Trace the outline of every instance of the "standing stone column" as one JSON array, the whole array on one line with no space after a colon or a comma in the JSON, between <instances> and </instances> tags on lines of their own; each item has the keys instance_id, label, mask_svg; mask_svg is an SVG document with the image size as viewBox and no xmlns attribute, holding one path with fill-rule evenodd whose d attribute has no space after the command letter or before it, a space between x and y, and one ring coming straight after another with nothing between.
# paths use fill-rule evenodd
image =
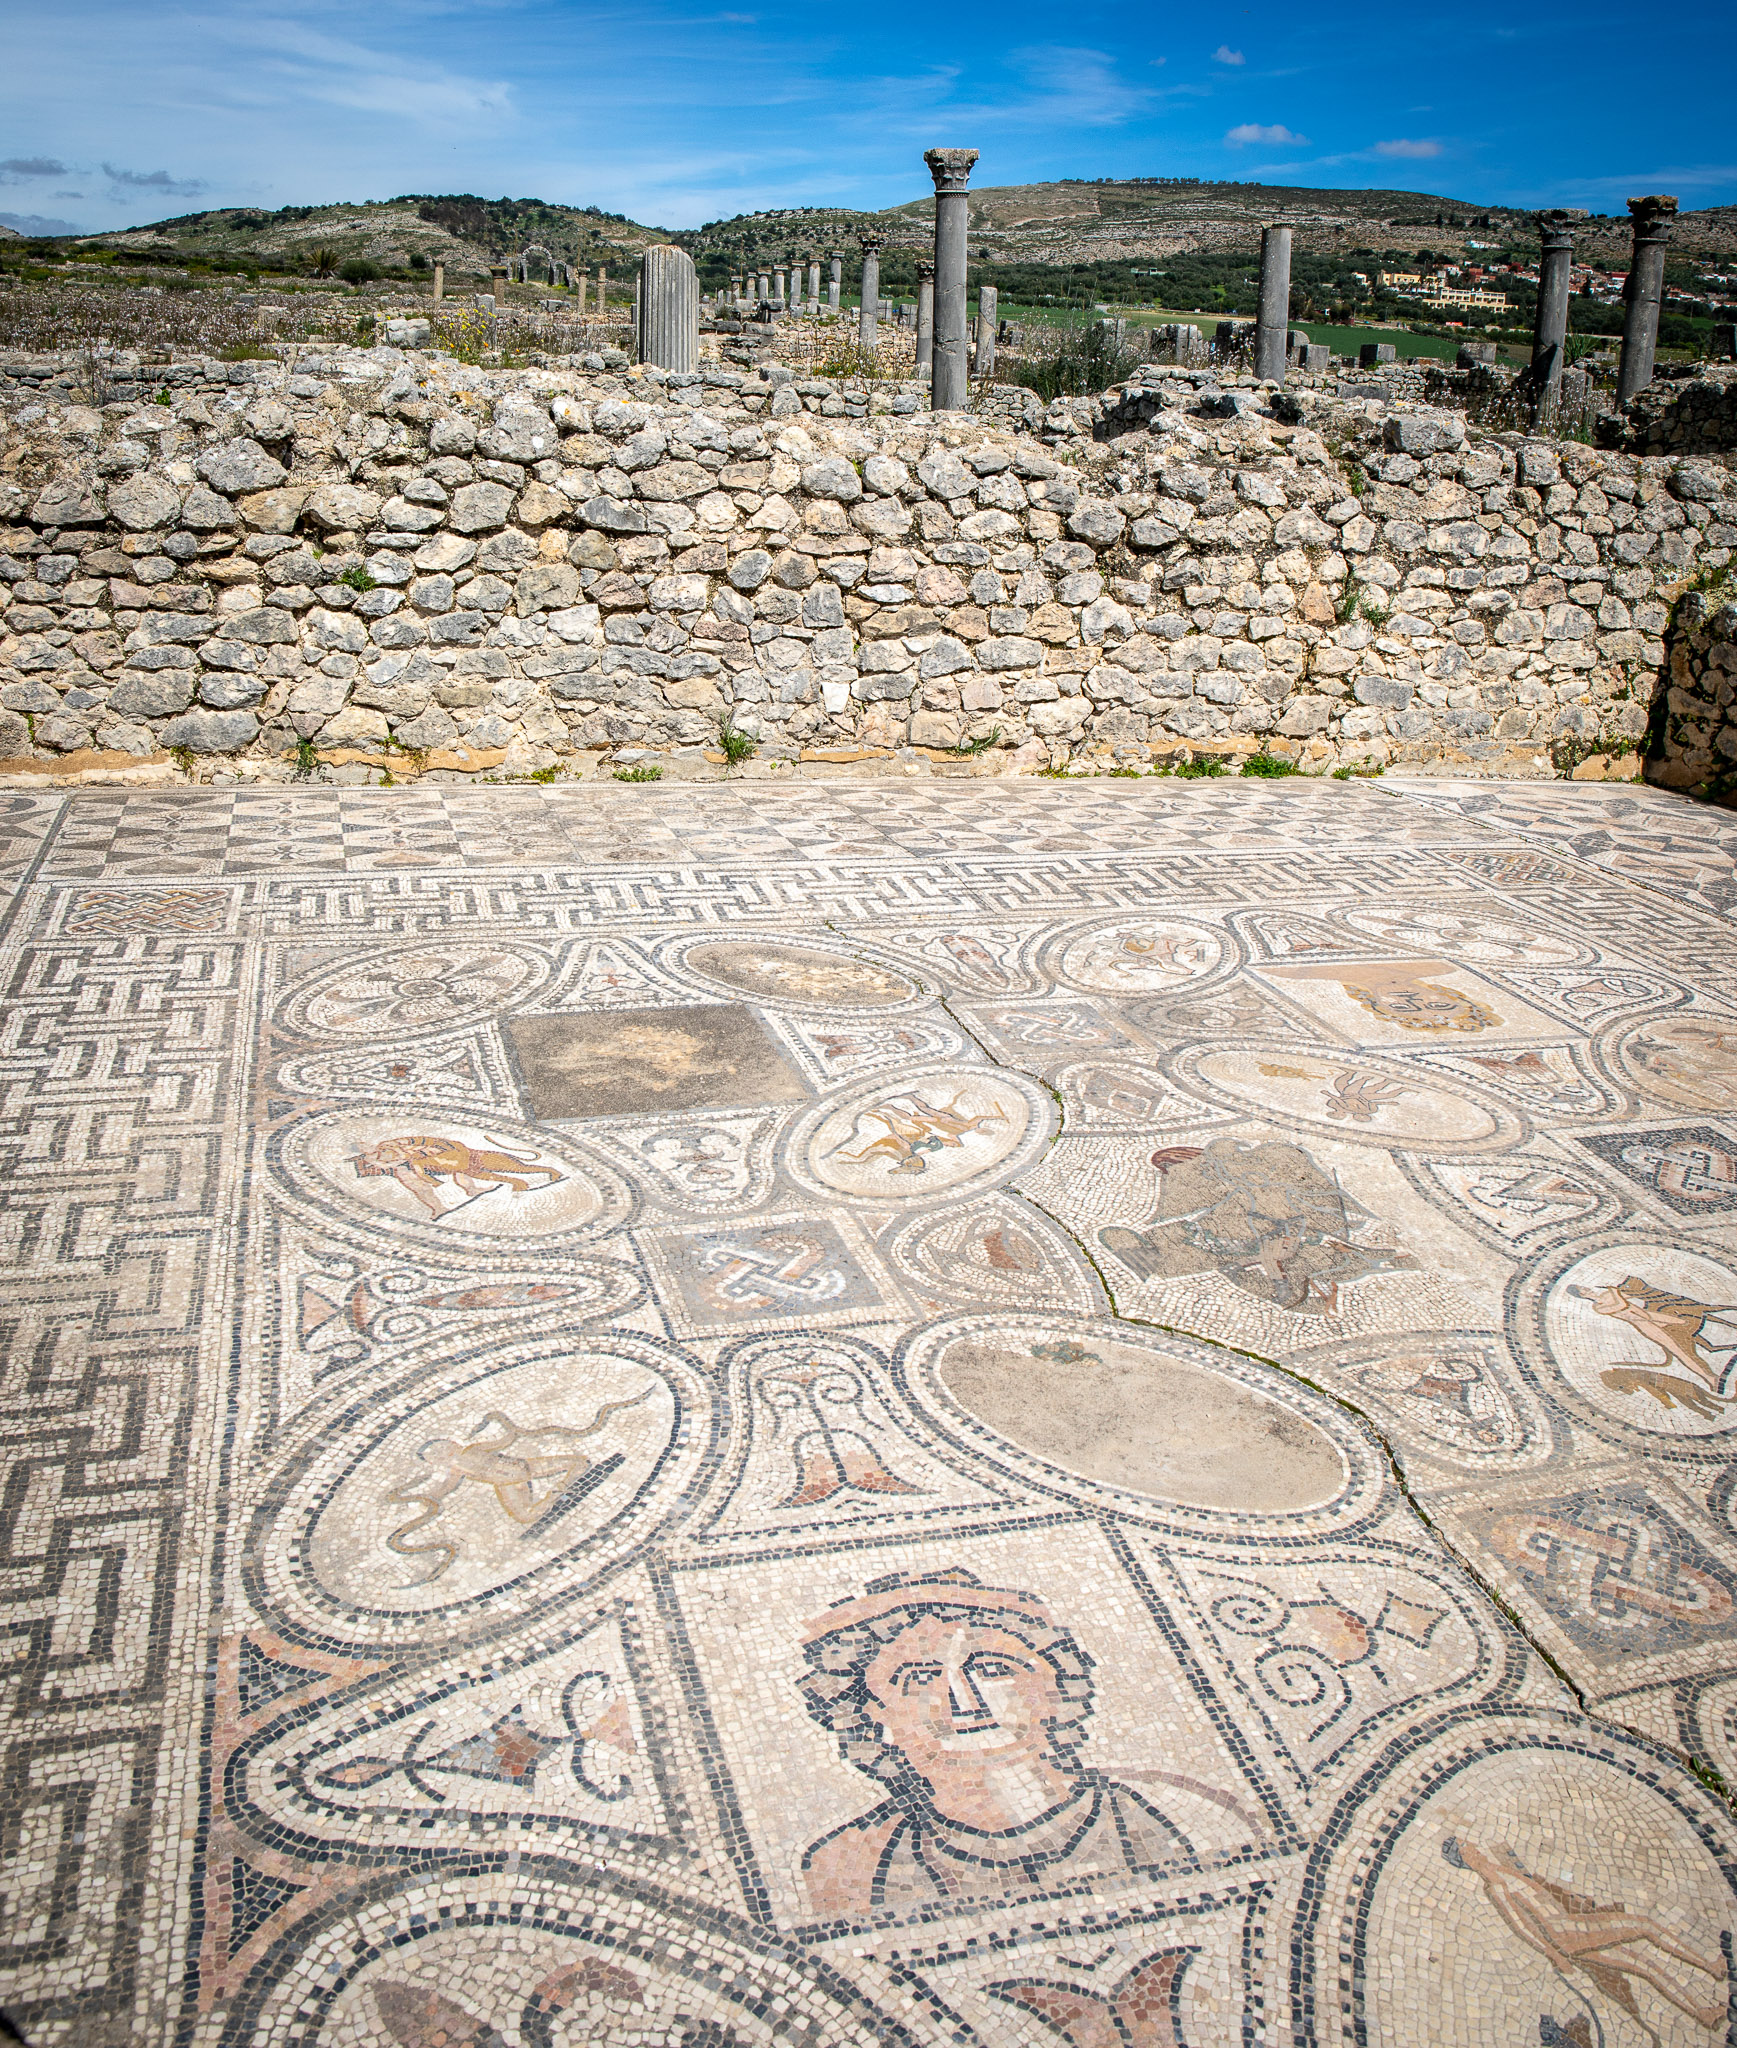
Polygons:
<instances>
[{"instance_id":1,"label":"standing stone column","mask_svg":"<svg viewBox=\"0 0 1737 2048\"><path fill-rule=\"evenodd\" d=\"M1537 216L1541 242L1540 269L1530 381L1534 425L1546 425L1556 413L1566 350L1573 237L1565 214L1551 211Z\"/></svg>"},{"instance_id":2,"label":"standing stone column","mask_svg":"<svg viewBox=\"0 0 1737 2048\"><path fill-rule=\"evenodd\" d=\"M507 266L497 263L491 265L491 283L498 310L504 308L506 301L506 287L509 275Z\"/></svg>"},{"instance_id":3,"label":"standing stone column","mask_svg":"<svg viewBox=\"0 0 1737 2048\"><path fill-rule=\"evenodd\" d=\"M607 317L606 293L607 279L607 269L600 264L597 271L597 311L600 319Z\"/></svg>"},{"instance_id":4,"label":"standing stone column","mask_svg":"<svg viewBox=\"0 0 1737 2048\"><path fill-rule=\"evenodd\" d=\"M444 261L436 260L433 265L433 279L432 296L434 302L439 303L444 300L445 279L444 274Z\"/></svg>"},{"instance_id":5,"label":"standing stone column","mask_svg":"<svg viewBox=\"0 0 1737 2048\"><path fill-rule=\"evenodd\" d=\"M876 348L878 337L879 285L879 254L883 239L877 235L864 235L859 238L863 254L859 318L859 344L865 352Z\"/></svg>"},{"instance_id":6,"label":"standing stone column","mask_svg":"<svg viewBox=\"0 0 1737 2048\"><path fill-rule=\"evenodd\" d=\"M588 275L583 269L576 272L577 316L582 320L586 315Z\"/></svg>"},{"instance_id":7,"label":"standing stone column","mask_svg":"<svg viewBox=\"0 0 1737 2048\"><path fill-rule=\"evenodd\" d=\"M1263 229L1254 368L1257 379L1282 385L1285 379L1288 336L1292 230L1281 225Z\"/></svg>"},{"instance_id":8,"label":"standing stone column","mask_svg":"<svg viewBox=\"0 0 1737 2048\"><path fill-rule=\"evenodd\" d=\"M1633 221L1633 251L1625 290L1626 308L1617 394L1619 408L1652 382L1670 221L1679 209L1675 195L1651 195L1627 201Z\"/></svg>"},{"instance_id":9,"label":"standing stone column","mask_svg":"<svg viewBox=\"0 0 1737 2048\"><path fill-rule=\"evenodd\" d=\"M992 286L980 285L976 338L976 351L973 366L975 375L981 380L994 372L998 321L998 289Z\"/></svg>"},{"instance_id":10,"label":"standing stone column","mask_svg":"<svg viewBox=\"0 0 1737 2048\"><path fill-rule=\"evenodd\" d=\"M820 298L820 267L818 259L811 257L807 266L807 300L811 311L818 313Z\"/></svg>"},{"instance_id":11,"label":"standing stone column","mask_svg":"<svg viewBox=\"0 0 1737 2048\"><path fill-rule=\"evenodd\" d=\"M966 326L968 179L980 153L973 149L939 148L926 151L924 159L932 174L935 189L934 324L931 400L932 411L963 409L967 401L969 380Z\"/></svg>"},{"instance_id":12,"label":"standing stone column","mask_svg":"<svg viewBox=\"0 0 1737 2048\"><path fill-rule=\"evenodd\" d=\"M932 261L925 260L918 263L918 289L916 323L916 351L915 366L918 373L932 372L934 328L935 269Z\"/></svg>"},{"instance_id":13,"label":"standing stone column","mask_svg":"<svg viewBox=\"0 0 1737 2048\"><path fill-rule=\"evenodd\" d=\"M836 314L841 308L842 275L842 257L835 255L830 258L829 271L828 300L829 309Z\"/></svg>"},{"instance_id":14,"label":"standing stone column","mask_svg":"<svg viewBox=\"0 0 1737 2048\"><path fill-rule=\"evenodd\" d=\"M762 269L758 274L758 298L761 303L769 303L771 298L771 276L769 271Z\"/></svg>"},{"instance_id":15,"label":"standing stone column","mask_svg":"<svg viewBox=\"0 0 1737 2048\"><path fill-rule=\"evenodd\" d=\"M645 250L638 294L637 346L640 361L669 371L692 372L698 365L699 294L695 266L686 252L672 245L656 244Z\"/></svg>"}]
</instances>

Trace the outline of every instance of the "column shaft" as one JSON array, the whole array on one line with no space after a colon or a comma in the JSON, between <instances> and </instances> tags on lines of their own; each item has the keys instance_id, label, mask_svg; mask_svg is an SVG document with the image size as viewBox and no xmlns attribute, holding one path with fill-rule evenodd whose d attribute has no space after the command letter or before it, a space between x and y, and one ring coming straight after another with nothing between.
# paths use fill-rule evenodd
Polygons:
<instances>
[{"instance_id":1,"label":"column shaft","mask_svg":"<svg viewBox=\"0 0 1737 2048\"><path fill-rule=\"evenodd\" d=\"M1617 396L1620 408L1652 382L1670 221L1677 211L1677 200L1671 195L1655 195L1627 201L1633 220L1633 251L1625 292L1626 306Z\"/></svg>"},{"instance_id":2,"label":"column shaft","mask_svg":"<svg viewBox=\"0 0 1737 2048\"><path fill-rule=\"evenodd\" d=\"M1255 377L1282 385L1285 379L1288 335L1292 229L1276 226L1263 229L1255 354Z\"/></svg>"},{"instance_id":3,"label":"column shaft","mask_svg":"<svg viewBox=\"0 0 1737 2048\"><path fill-rule=\"evenodd\" d=\"M980 382L994 371L998 322L998 289L992 286L980 285L974 371Z\"/></svg>"},{"instance_id":4,"label":"column shaft","mask_svg":"<svg viewBox=\"0 0 1737 2048\"><path fill-rule=\"evenodd\" d=\"M877 347L878 335L879 285L879 252L881 244L878 238L863 237L862 242L863 256L859 318L859 346L867 352Z\"/></svg>"},{"instance_id":5,"label":"column shaft","mask_svg":"<svg viewBox=\"0 0 1737 2048\"><path fill-rule=\"evenodd\" d=\"M1563 215L1544 214L1538 220L1541 243L1540 272L1530 379L1535 424L1546 424L1555 413L1565 360L1573 237Z\"/></svg>"},{"instance_id":6,"label":"column shaft","mask_svg":"<svg viewBox=\"0 0 1737 2048\"><path fill-rule=\"evenodd\" d=\"M968 214L967 184L979 152L965 149L933 149L924 154L935 184L935 250L934 325L931 402L934 411L964 409L968 397L969 377L966 312Z\"/></svg>"}]
</instances>

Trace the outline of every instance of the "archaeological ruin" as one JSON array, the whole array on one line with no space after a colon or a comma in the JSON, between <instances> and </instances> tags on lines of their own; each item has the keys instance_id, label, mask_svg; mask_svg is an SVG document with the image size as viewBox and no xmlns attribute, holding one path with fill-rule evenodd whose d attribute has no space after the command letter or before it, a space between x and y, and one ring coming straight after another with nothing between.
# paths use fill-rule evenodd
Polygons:
<instances>
[{"instance_id":1,"label":"archaeological ruin","mask_svg":"<svg viewBox=\"0 0 1737 2048\"><path fill-rule=\"evenodd\" d=\"M1468 345L1457 368L1397 363L1385 344L1344 365L1289 326L1290 230L1266 231L1255 329L1156 328L1134 373L1097 396L1050 401L996 379L997 295L986 286L969 321L965 210L975 151L933 149L934 243L912 308L881 299L878 233L864 233L853 362L824 375L815 339L839 331L842 258L799 251L705 301L684 251L654 245L635 280L630 349L585 345L517 370L464 364L430 348L427 318L389 320L380 347L280 345L253 362L104 360L99 369L54 357L1 357L0 571L10 587L0 659L0 773L19 781L351 781L598 774L651 761L679 776L720 773L725 729L752 748L747 773L999 774L1278 756L1314 772L1405 766L1490 776L1639 775L1719 793L1737 765L1730 607L1719 608L1737 529L1737 481L1728 462L1737 380L1652 381L1668 197L1633 200L1636 287L1622 343L1622 410L1601 422L1597 447L1565 433L1567 218L1540 217L1542 276L1531 367L1505 384L1490 350ZM1678 642L1690 615L1700 642L1692 689ZM535 246L499 269L525 276L555 260Z\"/></svg>"}]
</instances>

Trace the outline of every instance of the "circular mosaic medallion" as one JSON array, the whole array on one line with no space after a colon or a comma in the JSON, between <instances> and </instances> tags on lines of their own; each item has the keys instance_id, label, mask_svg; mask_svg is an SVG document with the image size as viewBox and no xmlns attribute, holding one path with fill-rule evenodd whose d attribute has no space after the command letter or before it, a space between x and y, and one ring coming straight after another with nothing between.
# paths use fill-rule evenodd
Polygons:
<instances>
[{"instance_id":1,"label":"circular mosaic medallion","mask_svg":"<svg viewBox=\"0 0 1737 2048\"><path fill-rule=\"evenodd\" d=\"M1132 916L1100 924L1065 943L1057 969L1058 978L1077 988L1100 993L1146 993L1178 990L1208 977L1224 959L1227 943L1223 935L1206 926L1174 917Z\"/></svg>"},{"instance_id":2,"label":"circular mosaic medallion","mask_svg":"<svg viewBox=\"0 0 1737 2048\"><path fill-rule=\"evenodd\" d=\"M1721 1015L1677 1012L1651 1019L1629 1032L1622 1040L1619 1057L1628 1078L1646 1096L1678 1108L1730 1112L1737 1110L1737 1019Z\"/></svg>"},{"instance_id":3,"label":"circular mosaic medallion","mask_svg":"<svg viewBox=\"0 0 1737 2048\"><path fill-rule=\"evenodd\" d=\"M895 1080L885 1077L813 1112L795 1132L791 1147L791 1171L811 1187L875 1202L914 1202L986 1187L1009 1176L1032 1158L1048 1136L1054 1106L1037 1085L1004 1069L942 1067Z\"/></svg>"},{"instance_id":4,"label":"circular mosaic medallion","mask_svg":"<svg viewBox=\"0 0 1737 2048\"><path fill-rule=\"evenodd\" d=\"M280 1155L283 1172L300 1191L375 1219L407 1224L440 1238L507 1240L593 1237L621 1223L632 1210L632 1193L614 1170L567 1143L551 1145L542 1132L492 1119L487 1126L417 1106L397 1113L375 1108L330 1112L310 1119L287 1134Z\"/></svg>"},{"instance_id":5,"label":"circular mosaic medallion","mask_svg":"<svg viewBox=\"0 0 1737 2048\"><path fill-rule=\"evenodd\" d=\"M1342 1847L1322 1876L1314 1965L1334 1994L1315 1999L1325 2043L1417 2040L1420 2012L1432 2043L1605 2043L1607 2048L1702 2048L1725 2037L1732 1988L1727 1947L1733 1919L1731 1821L1683 1772L1661 1768L1655 1751L1551 1722L1489 1721L1421 1746L1345 1831Z\"/></svg>"},{"instance_id":6,"label":"circular mosaic medallion","mask_svg":"<svg viewBox=\"0 0 1737 2048\"><path fill-rule=\"evenodd\" d=\"M1705 1436L1737 1429L1737 1274L1728 1263L1659 1240L1640 1237L1591 1252L1564 1271L1547 1290L1542 1323L1550 1355L1567 1380L1601 1414L1647 1432L1673 1436Z\"/></svg>"},{"instance_id":7,"label":"circular mosaic medallion","mask_svg":"<svg viewBox=\"0 0 1737 2048\"><path fill-rule=\"evenodd\" d=\"M292 994L282 1007L287 1028L309 1036L342 1039L386 1039L468 1025L527 999L548 979L549 965L540 953L508 944L441 940L399 948L376 948L321 973Z\"/></svg>"}]
</instances>

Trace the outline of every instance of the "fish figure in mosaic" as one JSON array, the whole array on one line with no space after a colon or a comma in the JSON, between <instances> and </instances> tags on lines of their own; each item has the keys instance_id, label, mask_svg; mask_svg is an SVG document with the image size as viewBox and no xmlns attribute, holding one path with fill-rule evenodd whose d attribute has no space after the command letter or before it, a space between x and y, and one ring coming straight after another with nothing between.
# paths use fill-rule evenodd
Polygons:
<instances>
[{"instance_id":1,"label":"fish figure in mosaic","mask_svg":"<svg viewBox=\"0 0 1737 2048\"><path fill-rule=\"evenodd\" d=\"M1634 1980L1649 1985L1672 2008L1708 2030L1723 2026L1727 2018L1726 1963L1701 1956L1653 1914L1604 1903L1528 1872L1505 1844L1489 1850L1449 1837L1442 1846L1448 1863L1479 1878L1485 1899L1508 1928L1528 1947L1546 1959L1572 1986L1577 1973L1637 2023L1656 2047L1662 2037L1643 2015ZM1648 1950L1687 1966L1720 1987L1716 2002L1709 2002L1677 1973L1668 1970Z\"/></svg>"},{"instance_id":2,"label":"fish figure in mosaic","mask_svg":"<svg viewBox=\"0 0 1737 2048\"><path fill-rule=\"evenodd\" d=\"M1077 1757L1094 1704L1093 1660L1035 1593L983 1585L970 1571L955 1569L924 1575L891 1574L826 1611L807 1630L802 1688L808 1713L837 1739L839 1755L878 1782L888 1794L878 1805L811 1844L802 1864L814 1912L847 1915L1131 1874L1192 1861L1193 1847L1169 1818L1131 1786L1082 1766Z\"/></svg>"},{"instance_id":3,"label":"fish figure in mosaic","mask_svg":"<svg viewBox=\"0 0 1737 2048\"><path fill-rule=\"evenodd\" d=\"M760 1381L759 1393L774 1414L780 1436L786 1432L797 1471L796 1487L780 1505L788 1509L820 1506L842 1492L907 1495L922 1491L888 1470L866 1427L863 1383L857 1374L841 1364L810 1363L768 1371Z\"/></svg>"},{"instance_id":4,"label":"fish figure in mosaic","mask_svg":"<svg viewBox=\"0 0 1737 2048\"><path fill-rule=\"evenodd\" d=\"M1184 2048L1178 2006L1184 1974L1195 1950L1169 1949L1147 1957L1126 1973L1107 1994L1073 1984L1035 1979L1011 1980L987 1986L990 1995L1037 2015L1071 2048Z\"/></svg>"},{"instance_id":5,"label":"fish figure in mosaic","mask_svg":"<svg viewBox=\"0 0 1737 2048\"><path fill-rule=\"evenodd\" d=\"M850 1138L834 1149L836 1155L855 1163L884 1158L889 1174L918 1175L928 1171L928 1154L962 1148L968 1136L992 1124L1006 1124L1007 1116L998 1104L974 1116L959 1111L957 1093L948 1102L936 1103L918 1091L886 1099L857 1115ZM883 1134L877 1138L864 1133L878 1126ZM845 1150L845 1145L862 1140L856 1151Z\"/></svg>"},{"instance_id":6,"label":"fish figure in mosaic","mask_svg":"<svg viewBox=\"0 0 1737 2048\"><path fill-rule=\"evenodd\" d=\"M1737 1304L1710 1304L1654 1286L1632 1274L1618 1282L1593 1289L1571 1289L1603 1315L1624 1323L1665 1352L1665 1364L1674 1365L1693 1376L1686 1380L1651 1361L1630 1361L1601 1371L1600 1380L1619 1394L1647 1393L1668 1409L1680 1404L1710 1420L1735 1399L1729 1384L1737 1358ZM1722 1339L1709 1334L1721 1325L1732 1334Z\"/></svg>"},{"instance_id":7,"label":"fish figure in mosaic","mask_svg":"<svg viewBox=\"0 0 1737 2048\"><path fill-rule=\"evenodd\" d=\"M418 1134L387 1138L355 1154L355 1171L360 1178L390 1177L406 1189L437 1221L497 1187L510 1187L516 1195L530 1191L533 1176L543 1176L543 1186L552 1186L567 1178L560 1170L509 1152L471 1147L461 1140ZM443 1183L449 1181L464 1191L465 1202L450 1205L443 1199Z\"/></svg>"},{"instance_id":8,"label":"fish figure in mosaic","mask_svg":"<svg viewBox=\"0 0 1737 2048\"><path fill-rule=\"evenodd\" d=\"M1100 1241L1126 1268L1144 1278L1173 1278L1207 1269L1218 1271L1246 1291L1294 1312L1325 1315L1337 1311L1340 1288L1378 1273L1417 1269L1414 1257L1378 1239L1368 1227L1374 1220L1303 1147L1277 1142L1250 1144L1224 1137L1205 1147L1166 1147L1151 1155L1160 1180L1157 1216L1142 1230L1110 1226L1099 1233Z\"/></svg>"},{"instance_id":9,"label":"fish figure in mosaic","mask_svg":"<svg viewBox=\"0 0 1737 2048\"><path fill-rule=\"evenodd\" d=\"M611 1415L646 1400L651 1387L637 1395L604 1405L584 1429L558 1424L518 1425L499 1409L488 1411L478 1432L467 1442L438 1437L421 1446L418 1456L430 1469L427 1476L410 1480L386 1496L389 1503L415 1507L421 1511L386 1538L386 1547L405 1557L436 1555L440 1558L421 1583L429 1584L440 1578L459 1554L459 1544L442 1540L414 1544L404 1540L439 1519L445 1501L468 1483L492 1490L500 1512L525 1529L534 1526L562 1504L571 1486L599 1470L587 1454L577 1450L521 1451L514 1448L522 1441L557 1437L571 1443L593 1435ZM491 1441L480 1430L493 1427L498 1433Z\"/></svg>"}]
</instances>

